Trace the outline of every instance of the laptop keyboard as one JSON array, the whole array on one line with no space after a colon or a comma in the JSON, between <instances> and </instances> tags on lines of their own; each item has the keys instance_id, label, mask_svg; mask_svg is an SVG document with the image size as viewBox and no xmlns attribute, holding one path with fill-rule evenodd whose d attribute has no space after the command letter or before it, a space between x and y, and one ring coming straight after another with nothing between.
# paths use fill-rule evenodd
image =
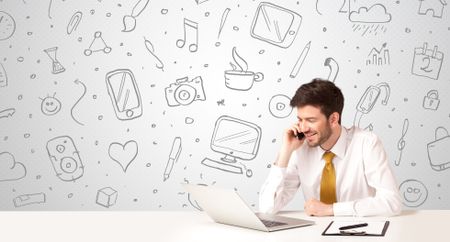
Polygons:
<instances>
[{"instance_id":1,"label":"laptop keyboard","mask_svg":"<svg viewBox=\"0 0 450 242\"><path fill-rule=\"evenodd\" d=\"M287 223L280 222L268 220L265 220L261 219L261 220L266 227L271 227L283 225L287 225Z\"/></svg>"}]
</instances>

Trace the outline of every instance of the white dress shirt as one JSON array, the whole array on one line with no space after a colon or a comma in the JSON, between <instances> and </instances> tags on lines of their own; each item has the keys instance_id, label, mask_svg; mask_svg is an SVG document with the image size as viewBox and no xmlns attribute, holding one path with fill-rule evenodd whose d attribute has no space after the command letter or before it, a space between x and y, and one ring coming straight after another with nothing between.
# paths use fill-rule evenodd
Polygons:
<instances>
[{"instance_id":1,"label":"white dress shirt","mask_svg":"<svg viewBox=\"0 0 450 242\"><path fill-rule=\"evenodd\" d=\"M338 140L331 150L336 155L333 160L336 174L336 188L337 202L333 204L334 216L349 216L396 215L401 212L402 205L397 185L392 171L389 165L386 153L380 140L375 134L353 127L349 129L341 126L341 133ZM314 199L320 200L320 185L322 172L325 162L322 157L325 151L320 146L310 147L305 143L293 153L287 167L283 168L273 165L267 179L260 190L259 201L260 213L276 213L292 199L301 184L305 200Z\"/></svg>"}]
</instances>

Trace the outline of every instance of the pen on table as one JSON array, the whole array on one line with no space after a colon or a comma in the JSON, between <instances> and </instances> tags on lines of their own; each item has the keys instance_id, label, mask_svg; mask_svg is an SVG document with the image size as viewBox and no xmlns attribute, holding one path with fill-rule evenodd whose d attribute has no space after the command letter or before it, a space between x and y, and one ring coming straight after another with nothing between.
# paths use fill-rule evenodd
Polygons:
<instances>
[{"instance_id":1,"label":"pen on table","mask_svg":"<svg viewBox=\"0 0 450 242\"><path fill-rule=\"evenodd\" d=\"M303 49L300 56L299 57L290 74L291 79L292 78L295 78L297 75L299 71L302 66L305 59L310 49L311 41L307 43Z\"/></svg>"},{"instance_id":2,"label":"pen on table","mask_svg":"<svg viewBox=\"0 0 450 242\"><path fill-rule=\"evenodd\" d=\"M169 177L172 170L174 164L177 160L181 152L181 139L180 137L176 137L173 142L171 151L169 156L169 160L167 162L166 167L164 173L163 181L166 181Z\"/></svg>"},{"instance_id":3,"label":"pen on table","mask_svg":"<svg viewBox=\"0 0 450 242\"><path fill-rule=\"evenodd\" d=\"M362 224L357 224L345 226L339 227L339 230L345 230L357 228L368 226L368 224L366 223L360 223Z\"/></svg>"}]
</instances>

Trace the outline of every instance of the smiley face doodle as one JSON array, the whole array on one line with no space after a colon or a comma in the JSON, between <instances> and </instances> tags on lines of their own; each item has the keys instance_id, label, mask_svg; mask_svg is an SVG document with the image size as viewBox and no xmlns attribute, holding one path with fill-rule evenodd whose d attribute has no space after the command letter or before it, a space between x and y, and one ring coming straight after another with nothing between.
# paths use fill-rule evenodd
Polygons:
<instances>
[{"instance_id":1,"label":"smiley face doodle","mask_svg":"<svg viewBox=\"0 0 450 242\"><path fill-rule=\"evenodd\" d=\"M61 107L62 106L60 101L56 98L55 97L56 93L52 95L54 96L48 96L44 98L39 98L42 100L41 105L41 109L42 113L48 116L50 116L54 115L60 111Z\"/></svg>"},{"instance_id":2,"label":"smiley face doodle","mask_svg":"<svg viewBox=\"0 0 450 242\"><path fill-rule=\"evenodd\" d=\"M413 179L408 179L401 183L399 188L400 194L403 198L403 203L405 206L412 207L417 207L423 204L427 198L428 194L428 193L427 189L423 183L417 180Z\"/></svg>"}]
</instances>

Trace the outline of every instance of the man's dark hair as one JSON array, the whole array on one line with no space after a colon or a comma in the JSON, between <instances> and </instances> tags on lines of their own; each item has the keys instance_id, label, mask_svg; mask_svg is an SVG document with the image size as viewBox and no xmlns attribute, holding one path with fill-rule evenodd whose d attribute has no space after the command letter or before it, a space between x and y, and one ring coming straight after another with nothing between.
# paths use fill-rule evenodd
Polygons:
<instances>
[{"instance_id":1,"label":"man's dark hair","mask_svg":"<svg viewBox=\"0 0 450 242\"><path fill-rule=\"evenodd\" d=\"M331 114L338 111L340 117L339 120L339 125L341 122L341 117L344 103L344 99L343 95L341 91L333 82L317 78L308 83L304 84L299 87L290 102L290 107L303 107L309 105L320 108L321 111L328 119Z\"/></svg>"}]
</instances>

